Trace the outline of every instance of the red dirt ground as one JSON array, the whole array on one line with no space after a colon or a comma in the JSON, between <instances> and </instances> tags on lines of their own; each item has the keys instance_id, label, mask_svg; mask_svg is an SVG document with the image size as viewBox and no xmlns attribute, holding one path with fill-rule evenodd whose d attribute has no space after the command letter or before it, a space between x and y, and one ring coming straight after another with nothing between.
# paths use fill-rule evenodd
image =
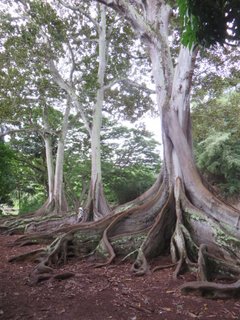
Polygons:
<instances>
[{"instance_id":1,"label":"red dirt ground","mask_svg":"<svg viewBox=\"0 0 240 320\"><path fill-rule=\"evenodd\" d=\"M18 236L0 236L0 320L45 320L121 320L161 320L214 319L240 319L240 300L208 300L194 296L183 296L180 292L179 287L185 279L174 281L172 277L172 269L166 269L141 277L135 277L130 272L130 263L123 264L100 268L93 268L88 261L72 261L58 271L70 271L75 273L74 277L61 281L52 279L30 287L28 280L28 275L34 267L34 263L8 263L7 260L12 256L32 250L34 246L18 248L9 246ZM168 258L164 258L162 263L167 263ZM187 275L188 279L193 279L193 275Z\"/></svg>"}]
</instances>

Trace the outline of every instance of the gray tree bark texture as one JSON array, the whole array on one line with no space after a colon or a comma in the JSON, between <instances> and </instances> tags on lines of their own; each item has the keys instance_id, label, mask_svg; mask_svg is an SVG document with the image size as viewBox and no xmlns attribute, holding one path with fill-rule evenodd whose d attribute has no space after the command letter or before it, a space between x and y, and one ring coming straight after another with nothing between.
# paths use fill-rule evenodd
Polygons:
<instances>
[{"instance_id":1,"label":"gray tree bark texture","mask_svg":"<svg viewBox=\"0 0 240 320\"><path fill-rule=\"evenodd\" d=\"M110 207L109 207L104 194L102 179L101 158L101 143L100 138L102 122L102 109L104 101L104 90L105 92L104 84L105 86L104 79L106 71L107 61L107 40L106 29L107 31L106 22L106 9L104 5L100 5L100 15L101 17L100 22L98 25L98 40L99 48L98 57L99 61L98 70L98 86L96 98L96 101L93 112L92 130L91 139L91 175L90 190L88 198L88 202L85 209L87 213L86 217L83 217L85 221L91 220L96 221L105 216L110 214Z\"/></svg>"},{"instance_id":2,"label":"gray tree bark texture","mask_svg":"<svg viewBox=\"0 0 240 320\"><path fill-rule=\"evenodd\" d=\"M52 146L50 130L47 117L46 110L45 110L43 115L44 123L44 138L46 154L46 160L48 176L48 198L41 208L40 208L33 214L37 216L56 215L60 215L64 214L68 211L68 207L64 189L63 176L64 154L64 147L66 139L68 123L68 119L70 112L71 105L68 100L65 111L61 130L59 136L57 148L57 153L56 157L55 166L54 165L52 150ZM28 224L26 230L32 228L32 224Z\"/></svg>"},{"instance_id":3,"label":"gray tree bark texture","mask_svg":"<svg viewBox=\"0 0 240 320\"><path fill-rule=\"evenodd\" d=\"M84 210L83 221L96 221L107 215L111 212L104 194L102 180L101 157L101 144L100 137L102 122L102 109L104 101L105 84L104 79L106 70L107 56L107 37L106 33L107 29L106 22L106 9L104 5L100 5L100 23L94 20L94 24L97 30L98 36L98 57L99 61L98 68L98 85L95 104L93 114L92 124L91 126L75 92L74 85L70 82L65 81L58 71L53 61L49 61L49 68L54 80L59 86L61 88L66 91L75 107L80 113L86 129L88 131L91 142L91 179L87 203L84 206Z\"/></svg>"}]
</instances>

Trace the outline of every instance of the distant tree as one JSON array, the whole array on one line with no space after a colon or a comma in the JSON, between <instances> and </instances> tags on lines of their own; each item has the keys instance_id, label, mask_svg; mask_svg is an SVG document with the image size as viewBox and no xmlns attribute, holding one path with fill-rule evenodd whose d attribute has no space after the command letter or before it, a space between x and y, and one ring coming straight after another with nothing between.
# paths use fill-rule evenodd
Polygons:
<instances>
[{"instance_id":1,"label":"distant tree","mask_svg":"<svg viewBox=\"0 0 240 320\"><path fill-rule=\"evenodd\" d=\"M153 138L152 134L147 131L143 126L136 128L129 128L119 124L117 121L111 121L104 117L101 139L101 153L103 177L103 184L107 199L114 206L123 202L124 197L129 201L136 197L151 186L158 173L160 163L158 144ZM76 203L76 207L82 207L89 187L90 174L91 170L89 148L89 141L86 132L83 130L80 137L80 131L74 128L69 136L67 144L65 170L66 174L65 180L68 186L68 193ZM80 191L83 190L84 194Z\"/></svg>"},{"instance_id":2,"label":"distant tree","mask_svg":"<svg viewBox=\"0 0 240 320\"><path fill-rule=\"evenodd\" d=\"M67 92L72 102L80 113L91 142L91 178L88 199L85 205L85 213L84 220L97 220L101 217L110 214L111 210L105 198L102 180L101 157L101 132L103 112L108 113L113 113L119 115L121 111L126 113L125 118L136 119L136 113L142 112L151 106L152 102L148 95L149 89L144 85L140 85L132 80L128 79L129 70L131 67L131 59L121 59L130 54L131 47L134 43L134 39L133 34L129 28L123 28L122 24L114 15L110 14L106 17L106 7L102 5L95 6L83 4L79 6L67 4L63 3L64 10L69 14L72 24L68 29L69 36L68 45L70 53L71 69L72 81L66 81L65 75L60 73L54 61L58 57L53 57L48 64L54 80L63 90ZM79 43L83 49L81 55L79 55ZM81 16L81 27L79 30L78 20ZM122 110L117 108L121 102ZM68 52L65 52L65 59L67 59ZM116 100L117 96L122 98Z\"/></svg>"},{"instance_id":3,"label":"distant tree","mask_svg":"<svg viewBox=\"0 0 240 320\"><path fill-rule=\"evenodd\" d=\"M60 20L55 12L49 4L44 4L39 1L25 1L14 5L11 14L4 12L2 15L2 29L1 40L2 46L1 57L2 71L0 78L3 95L1 102L4 106L9 106L10 112L2 114L6 129L4 134L9 134L25 132L36 132L43 138L45 145L48 182L48 200L36 211L36 215L44 215L50 213L56 213L61 214L66 212L68 208L64 192L63 177L63 167L64 141L66 136L68 117L70 110L70 104L66 102L67 98L51 80L50 74L47 65L46 57L52 53L60 54L64 37L64 22ZM60 108L55 106L60 102L66 106L65 115L57 118L62 120L62 124L51 123L49 109ZM56 131L59 130L58 145L58 150L56 154L56 162L54 163L51 140L53 135L57 136ZM51 37L51 44L49 48L47 41ZM15 19L14 14L19 17Z\"/></svg>"}]
</instances>

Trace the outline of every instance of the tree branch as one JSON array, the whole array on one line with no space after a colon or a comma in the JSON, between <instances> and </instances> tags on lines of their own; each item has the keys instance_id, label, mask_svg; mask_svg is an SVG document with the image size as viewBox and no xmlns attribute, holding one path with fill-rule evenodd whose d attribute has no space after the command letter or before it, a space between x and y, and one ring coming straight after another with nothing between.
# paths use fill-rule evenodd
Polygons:
<instances>
[{"instance_id":1,"label":"tree branch","mask_svg":"<svg viewBox=\"0 0 240 320\"><path fill-rule=\"evenodd\" d=\"M138 83L130 79L123 77L124 78L119 78L112 81L108 84L104 86L104 90L110 89L112 86L118 83L124 83L131 86L149 93L150 94L155 94L156 92L156 91L146 87L145 86Z\"/></svg>"},{"instance_id":2,"label":"tree branch","mask_svg":"<svg viewBox=\"0 0 240 320\"><path fill-rule=\"evenodd\" d=\"M38 167L38 166L33 164L29 159L19 157L15 155L13 156L15 160L29 166L31 169L36 170L42 173L45 173L46 171L44 167L45 166Z\"/></svg>"},{"instance_id":3,"label":"tree branch","mask_svg":"<svg viewBox=\"0 0 240 320\"><path fill-rule=\"evenodd\" d=\"M62 77L58 71L53 61L51 59L48 63L49 69L53 77L53 80L57 83L59 87L66 91L67 93L71 99L76 109L80 111L81 117L88 132L91 138L91 131L89 123L81 106L78 100L78 98L73 87L68 84Z\"/></svg>"},{"instance_id":4,"label":"tree branch","mask_svg":"<svg viewBox=\"0 0 240 320\"><path fill-rule=\"evenodd\" d=\"M59 3L63 5L66 8L70 9L74 11L78 11L91 21L98 30L99 25L97 21L90 16L90 15L83 11L81 6L75 6L68 4L65 3L61 0L59 0Z\"/></svg>"},{"instance_id":5,"label":"tree branch","mask_svg":"<svg viewBox=\"0 0 240 320\"><path fill-rule=\"evenodd\" d=\"M140 36L141 37L150 42L152 42L153 37L155 34L151 27L146 21L144 18L129 1L123 0L94 0L101 3L102 3L111 8L126 18L130 23L132 25L134 29ZM141 2L139 1L133 1L138 4Z\"/></svg>"},{"instance_id":6,"label":"tree branch","mask_svg":"<svg viewBox=\"0 0 240 320\"><path fill-rule=\"evenodd\" d=\"M15 133L24 132L38 132L42 134L43 132L43 130L36 127L34 128L27 128L23 129L25 128L19 129L11 129L4 132L0 134L0 139L7 135L10 135Z\"/></svg>"},{"instance_id":7,"label":"tree branch","mask_svg":"<svg viewBox=\"0 0 240 320\"><path fill-rule=\"evenodd\" d=\"M76 64L74 54L71 46L68 40L67 44L68 48L69 49L72 61L72 65L69 78L70 80L71 85L73 85L73 74L76 69Z\"/></svg>"},{"instance_id":8,"label":"tree branch","mask_svg":"<svg viewBox=\"0 0 240 320\"><path fill-rule=\"evenodd\" d=\"M140 90L142 90L149 93L150 94L156 94L156 91L146 87L146 86L140 84L130 79L126 78L127 79L123 79L122 82L126 84L136 88Z\"/></svg>"}]
</instances>

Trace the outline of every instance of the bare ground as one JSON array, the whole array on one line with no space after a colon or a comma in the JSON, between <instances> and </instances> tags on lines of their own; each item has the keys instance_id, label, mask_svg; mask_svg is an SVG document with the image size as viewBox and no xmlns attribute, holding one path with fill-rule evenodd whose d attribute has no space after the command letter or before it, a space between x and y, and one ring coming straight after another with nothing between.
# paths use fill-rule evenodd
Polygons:
<instances>
[{"instance_id":1,"label":"bare ground","mask_svg":"<svg viewBox=\"0 0 240 320\"><path fill-rule=\"evenodd\" d=\"M8 259L14 255L30 251L29 247L8 247L18 236L0 236L0 320L41 320L45 319L52 320L108 320L159 320L163 319L176 320L199 319L240 319L240 300L208 300L194 296L183 296L178 288L185 280L194 280L194 275L188 274L176 281L172 279L173 268L166 269L141 277L135 277L130 272L130 264L126 263L100 268L94 268L89 261L71 260L66 266L56 271L67 272L74 272L75 276L66 280L51 279L34 286L29 285L28 275L34 267L34 263L9 263ZM169 263L169 257L164 257L153 262L154 265ZM31 249L36 248L40 246L32 246Z\"/></svg>"}]
</instances>

